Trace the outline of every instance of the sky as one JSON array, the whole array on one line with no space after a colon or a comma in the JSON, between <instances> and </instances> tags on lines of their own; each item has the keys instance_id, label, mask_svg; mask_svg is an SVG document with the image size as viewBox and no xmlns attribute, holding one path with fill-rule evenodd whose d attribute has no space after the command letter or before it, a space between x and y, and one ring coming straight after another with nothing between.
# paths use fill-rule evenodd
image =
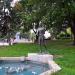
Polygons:
<instances>
[{"instance_id":1,"label":"sky","mask_svg":"<svg viewBox=\"0 0 75 75\"><path fill-rule=\"evenodd\" d=\"M19 0L13 0L11 3L11 7L14 7L16 2L21 1Z\"/></svg>"}]
</instances>

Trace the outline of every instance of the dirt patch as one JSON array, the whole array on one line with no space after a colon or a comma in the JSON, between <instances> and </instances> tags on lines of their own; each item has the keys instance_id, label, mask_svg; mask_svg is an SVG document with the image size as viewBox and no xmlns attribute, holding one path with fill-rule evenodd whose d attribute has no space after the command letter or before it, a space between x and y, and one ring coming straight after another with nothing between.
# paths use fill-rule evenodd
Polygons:
<instances>
[{"instance_id":1,"label":"dirt patch","mask_svg":"<svg viewBox=\"0 0 75 75\"><path fill-rule=\"evenodd\" d=\"M63 55L53 55L55 59L56 58L63 58Z\"/></svg>"}]
</instances>

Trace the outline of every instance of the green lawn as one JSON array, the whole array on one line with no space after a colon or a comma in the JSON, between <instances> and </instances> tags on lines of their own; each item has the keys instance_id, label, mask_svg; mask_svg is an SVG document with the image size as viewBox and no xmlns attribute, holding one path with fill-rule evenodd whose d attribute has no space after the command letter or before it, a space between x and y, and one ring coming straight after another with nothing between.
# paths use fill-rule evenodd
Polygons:
<instances>
[{"instance_id":1,"label":"green lawn","mask_svg":"<svg viewBox=\"0 0 75 75\"><path fill-rule=\"evenodd\" d=\"M59 64L62 69L61 71L53 75L75 75L75 47L71 45L71 42L73 41L65 40L58 40L60 41L56 40L58 41L49 41L47 45L49 52L49 53L54 55L54 60L57 61L55 62ZM38 52L39 50L39 46L35 44L14 44L13 46L5 47L0 47L0 56L25 56L28 54L26 53L32 52L30 53L34 52Z\"/></svg>"}]
</instances>

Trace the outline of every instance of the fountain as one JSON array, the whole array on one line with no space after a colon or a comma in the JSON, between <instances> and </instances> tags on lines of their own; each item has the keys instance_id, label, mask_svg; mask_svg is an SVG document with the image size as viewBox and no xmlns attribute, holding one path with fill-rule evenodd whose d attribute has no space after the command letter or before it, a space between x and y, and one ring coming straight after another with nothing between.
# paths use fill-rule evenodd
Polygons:
<instances>
[{"instance_id":1,"label":"fountain","mask_svg":"<svg viewBox=\"0 0 75 75\"><path fill-rule=\"evenodd\" d=\"M45 35L44 37L46 29L45 28L41 21L39 23L39 27L36 29L36 33L34 29L36 28L33 29L33 30L38 37L38 43L40 47L40 53L29 53L28 55L28 59L34 61L38 62L47 63L49 65L50 69L47 71L40 74L41 75L51 75L51 74L60 70L62 69L59 67L60 66L56 64L53 60L53 55L50 55L48 52L48 48L47 50L45 39ZM46 50L43 50L43 46L45 49Z\"/></svg>"},{"instance_id":2,"label":"fountain","mask_svg":"<svg viewBox=\"0 0 75 75\"><path fill-rule=\"evenodd\" d=\"M30 57L25 57L25 61L24 62L21 62L21 60L20 60L22 57L18 57L18 58L17 57L10 57L12 60L9 59L9 57L1 57L0 59L3 61L3 63L0 63L0 75L38 75L50 69L49 66L47 63L37 62L29 59ZM17 59L15 60L15 59ZM13 59L12 58L13 58ZM17 61L16 61L17 60Z\"/></svg>"},{"instance_id":3,"label":"fountain","mask_svg":"<svg viewBox=\"0 0 75 75\"><path fill-rule=\"evenodd\" d=\"M22 65L21 66L15 67L16 66L12 67L13 66L8 67L8 69L6 69L6 73L10 74L15 73L19 73L24 71L30 68L30 66Z\"/></svg>"},{"instance_id":4,"label":"fountain","mask_svg":"<svg viewBox=\"0 0 75 75\"><path fill-rule=\"evenodd\" d=\"M0 57L1 62L0 65L0 75L6 75L4 74L9 75L51 75L51 74L60 70L62 69L59 67L60 66L56 64L53 60L53 55L45 54L32 53L28 53L28 56L27 57L21 56L23 57Z\"/></svg>"},{"instance_id":5,"label":"fountain","mask_svg":"<svg viewBox=\"0 0 75 75\"><path fill-rule=\"evenodd\" d=\"M20 39L20 32L17 32L15 36L14 44L15 43L17 43Z\"/></svg>"},{"instance_id":6,"label":"fountain","mask_svg":"<svg viewBox=\"0 0 75 75\"><path fill-rule=\"evenodd\" d=\"M40 25L37 29L36 35L38 35L38 43L40 47L40 53L29 53L27 57L22 56L24 57L0 57L0 63L1 61L0 66L0 75L51 75L51 74L60 70L62 69L58 66L60 65L57 65L53 60L53 55L50 55L48 52L44 38L45 28L44 27L40 27L42 26L40 21L39 25ZM20 38L19 36L20 34L21 33L17 33L16 36L16 40L19 40ZM45 50L42 49L42 45L45 49Z\"/></svg>"}]
</instances>

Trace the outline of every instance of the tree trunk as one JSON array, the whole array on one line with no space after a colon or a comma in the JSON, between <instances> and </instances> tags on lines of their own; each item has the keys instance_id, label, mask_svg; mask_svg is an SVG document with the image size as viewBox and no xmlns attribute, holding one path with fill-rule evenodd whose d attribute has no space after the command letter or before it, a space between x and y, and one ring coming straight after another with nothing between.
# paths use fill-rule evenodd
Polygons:
<instances>
[{"instance_id":1,"label":"tree trunk","mask_svg":"<svg viewBox=\"0 0 75 75\"><path fill-rule=\"evenodd\" d=\"M35 43L39 42L38 41L38 35L36 35L36 38Z\"/></svg>"},{"instance_id":2,"label":"tree trunk","mask_svg":"<svg viewBox=\"0 0 75 75\"><path fill-rule=\"evenodd\" d=\"M75 45L75 29L74 32L72 30L73 36L73 45Z\"/></svg>"},{"instance_id":3,"label":"tree trunk","mask_svg":"<svg viewBox=\"0 0 75 75\"><path fill-rule=\"evenodd\" d=\"M11 35L9 34L11 34L9 30L8 35L7 41L8 40L7 42L9 43L10 46L11 44Z\"/></svg>"},{"instance_id":4,"label":"tree trunk","mask_svg":"<svg viewBox=\"0 0 75 75\"><path fill-rule=\"evenodd\" d=\"M74 33L73 45L75 45L75 35Z\"/></svg>"},{"instance_id":5,"label":"tree trunk","mask_svg":"<svg viewBox=\"0 0 75 75\"><path fill-rule=\"evenodd\" d=\"M75 21L73 19L71 26L71 30L73 34L73 45L75 45Z\"/></svg>"},{"instance_id":6,"label":"tree trunk","mask_svg":"<svg viewBox=\"0 0 75 75\"><path fill-rule=\"evenodd\" d=\"M36 30L37 30L39 26L39 20L37 19L35 23L36 23L36 28L35 26ZM36 38L35 43L39 42L38 41L38 34L36 34ZM36 31L36 33L37 33L37 32Z\"/></svg>"}]
</instances>

